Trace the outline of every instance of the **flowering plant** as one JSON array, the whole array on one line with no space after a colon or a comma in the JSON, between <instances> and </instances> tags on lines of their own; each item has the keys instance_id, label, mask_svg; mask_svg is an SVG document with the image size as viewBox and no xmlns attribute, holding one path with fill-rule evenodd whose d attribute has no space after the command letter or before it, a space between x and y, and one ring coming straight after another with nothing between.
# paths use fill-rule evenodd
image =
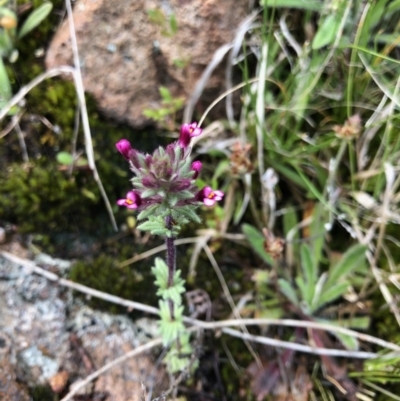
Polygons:
<instances>
[{"instance_id":1,"label":"flowering plant","mask_svg":"<svg viewBox=\"0 0 400 401\"><path fill-rule=\"evenodd\" d=\"M202 134L202 129L195 123L182 125L178 141L169 145L165 148L159 147L152 155L141 153L132 147L128 140L122 139L116 145L117 149L129 163L131 169L135 176L132 180L134 190L129 191L124 199L120 199L117 203L130 209L136 209L140 212L138 216L138 220L146 220L137 227L141 230L149 231L153 234L162 235L169 237L174 237L179 233L181 226L191 220L199 223L200 219L194 210L202 204L210 207L217 201L221 200L224 194L221 190L214 191L208 186L199 191L195 183L196 179L199 175L202 165L200 161L191 162L190 157L191 148L190 143L191 138ZM169 215L169 224L165 222Z\"/></svg>"},{"instance_id":2,"label":"flowering plant","mask_svg":"<svg viewBox=\"0 0 400 401\"><path fill-rule=\"evenodd\" d=\"M202 166L200 161L191 162L190 156L191 150L190 144L191 138L200 135L203 130L195 123L181 125L179 139L165 148L160 147L151 154L144 154L133 148L128 140L122 138L115 146L129 163L131 169L135 176L132 180L133 189L128 192L125 198L117 200L117 204L138 211L139 229L154 234L163 236L166 240L167 256L167 263L157 257L153 270L156 278L155 282L159 289L157 293L160 297L160 332L166 345L170 345L169 351L166 355L165 360L170 371L175 372L180 371L188 367L190 361L188 355L192 354L189 335L186 331L183 322L182 292L185 292L184 281L180 277L180 272L176 270L175 245L174 241L182 226L190 221L201 222L195 210L201 205L212 206L223 198L224 193L207 186L199 190L195 184L196 180L200 173Z\"/></svg>"}]
</instances>

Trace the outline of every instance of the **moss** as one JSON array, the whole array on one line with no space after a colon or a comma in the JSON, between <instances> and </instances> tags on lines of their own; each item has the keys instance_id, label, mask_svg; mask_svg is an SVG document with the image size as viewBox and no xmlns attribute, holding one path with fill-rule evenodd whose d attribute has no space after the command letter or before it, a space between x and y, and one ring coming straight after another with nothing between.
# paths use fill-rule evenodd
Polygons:
<instances>
[{"instance_id":1,"label":"moss","mask_svg":"<svg viewBox=\"0 0 400 401\"><path fill-rule=\"evenodd\" d=\"M54 401L54 394L48 386L37 386L37 387L30 389L30 394L32 398L33 401Z\"/></svg>"},{"instance_id":2,"label":"moss","mask_svg":"<svg viewBox=\"0 0 400 401\"><path fill-rule=\"evenodd\" d=\"M13 164L6 170L0 170L0 219L6 220L16 224L21 232L31 232L44 233L74 230L73 224L74 220L79 221L79 227L88 229L93 226L94 211L93 206L99 203L99 195L89 176L85 177L75 175L70 177L65 173L55 169L50 170L37 163ZM82 194L81 189L83 185L94 193L94 200L86 199Z\"/></svg>"},{"instance_id":3,"label":"moss","mask_svg":"<svg viewBox=\"0 0 400 401\"><path fill-rule=\"evenodd\" d=\"M151 273L151 264L146 262L138 266L134 266L118 267L118 258L105 254L101 254L97 258L90 262L79 262L75 264L70 273L69 278L74 281L79 283L104 292L124 298L147 304L157 305L156 289L153 284L154 279ZM126 308L101 300L94 298L90 300L90 306L114 313L126 313Z\"/></svg>"}]
</instances>

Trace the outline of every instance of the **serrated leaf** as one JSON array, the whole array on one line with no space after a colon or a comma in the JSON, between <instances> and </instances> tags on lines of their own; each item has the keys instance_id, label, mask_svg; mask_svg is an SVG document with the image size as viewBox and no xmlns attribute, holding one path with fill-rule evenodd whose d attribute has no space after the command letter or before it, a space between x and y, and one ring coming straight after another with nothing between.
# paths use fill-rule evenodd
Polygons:
<instances>
[{"instance_id":1,"label":"serrated leaf","mask_svg":"<svg viewBox=\"0 0 400 401\"><path fill-rule=\"evenodd\" d=\"M157 189L148 189L144 191L141 194L141 198L143 198L143 199L148 197L153 196L157 194L159 190Z\"/></svg>"},{"instance_id":2,"label":"serrated leaf","mask_svg":"<svg viewBox=\"0 0 400 401\"><path fill-rule=\"evenodd\" d=\"M248 224L242 224L242 231L248 241L256 253L267 263L272 265L273 261L272 257L265 252L264 247L265 238L263 234L254 227Z\"/></svg>"},{"instance_id":3,"label":"serrated leaf","mask_svg":"<svg viewBox=\"0 0 400 401\"><path fill-rule=\"evenodd\" d=\"M365 258L365 254L367 247L359 244L354 246L347 250L339 262L330 268L328 280L325 284L324 288L328 290L330 286L335 285L340 278L344 278L353 271L357 269L360 264L364 263Z\"/></svg>"},{"instance_id":4,"label":"serrated leaf","mask_svg":"<svg viewBox=\"0 0 400 401\"><path fill-rule=\"evenodd\" d=\"M48 15L51 11L53 6L51 2L46 2L33 11L28 17L19 31L18 38L20 39L40 24Z\"/></svg>"},{"instance_id":5,"label":"serrated leaf","mask_svg":"<svg viewBox=\"0 0 400 401\"><path fill-rule=\"evenodd\" d=\"M138 220L142 220L154 214L157 214L156 211L159 207L159 205L151 205L144 210L140 212L138 216L137 215Z\"/></svg>"},{"instance_id":6,"label":"serrated leaf","mask_svg":"<svg viewBox=\"0 0 400 401\"><path fill-rule=\"evenodd\" d=\"M289 282L287 280L283 279L279 279L278 282L281 291L283 295L284 295L295 305L299 305L299 301L296 292Z\"/></svg>"},{"instance_id":7,"label":"serrated leaf","mask_svg":"<svg viewBox=\"0 0 400 401\"><path fill-rule=\"evenodd\" d=\"M151 216L148 221L145 222L140 224L137 228L140 230L145 231L149 231L152 233L156 231L162 233L159 235L161 235L167 231L168 231L165 227L163 220L159 221L158 222L157 218L153 218L152 220Z\"/></svg>"},{"instance_id":8,"label":"serrated leaf","mask_svg":"<svg viewBox=\"0 0 400 401\"><path fill-rule=\"evenodd\" d=\"M179 192L179 197L181 200L186 199L192 199L194 197L193 193L187 190L184 190Z\"/></svg>"},{"instance_id":9,"label":"serrated leaf","mask_svg":"<svg viewBox=\"0 0 400 401\"><path fill-rule=\"evenodd\" d=\"M195 211L191 207L183 206L178 209L179 213L180 213L190 220L191 220L197 223L201 223L201 219L200 218Z\"/></svg>"}]
</instances>

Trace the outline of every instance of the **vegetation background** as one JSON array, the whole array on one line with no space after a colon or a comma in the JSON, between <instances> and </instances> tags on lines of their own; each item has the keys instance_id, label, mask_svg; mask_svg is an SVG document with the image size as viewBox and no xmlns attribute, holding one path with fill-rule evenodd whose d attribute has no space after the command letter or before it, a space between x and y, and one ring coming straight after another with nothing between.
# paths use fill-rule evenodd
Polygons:
<instances>
[{"instance_id":1,"label":"vegetation background","mask_svg":"<svg viewBox=\"0 0 400 401\"><path fill-rule=\"evenodd\" d=\"M263 0L256 6L247 28L228 57L232 70L242 72L242 84L229 89L217 102L226 102L227 114L213 121L206 114L197 116L206 129L193 148L204 166L200 183L225 190L224 205L202 210L202 226L191 225L181 238L190 243L179 247L178 262L188 290L203 289L212 303L211 319L253 319L246 330L226 333L203 346L197 376L205 374L204 399L371 400L400 400L399 308L400 274L399 202L400 12L400 1L326 0ZM157 305L150 261L139 256L143 251L163 243L138 233L134 213L111 206L121 232L115 235L90 160L93 155L101 182L112 204L127 190L128 172L113 145L121 138L135 136L135 147L145 152L170 141L166 128L178 132L183 103L160 87L165 107L146 112L155 122L154 126L137 133L104 118L97 112L95 102L87 95L87 117L91 130L94 155L86 154L87 144L79 118L76 84L58 79L48 79L33 87L20 103L8 107L13 96L42 73L44 68L38 49L44 51L60 18L55 11L63 8L63 1L52 1L53 6L28 33L20 34L30 12L43 6L43 1L2 1L0 5L1 108L6 111L0 131L0 220L7 233L30 245L30 249L77 260L68 277L72 280L120 297ZM342 351L340 357L292 348L287 343ZM108 311L127 313L124 308L93 299L91 305ZM206 365L213 353L219 353L219 378ZM240 93L240 111L233 108L230 93ZM255 337L288 341L284 344L262 344ZM314 323L331 324L330 331L310 327ZM375 338L355 335L347 327ZM295 320L294 327L288 327L287 319ZM17 12L27 5L28 13Z\"/></svg>"}]
</instances>

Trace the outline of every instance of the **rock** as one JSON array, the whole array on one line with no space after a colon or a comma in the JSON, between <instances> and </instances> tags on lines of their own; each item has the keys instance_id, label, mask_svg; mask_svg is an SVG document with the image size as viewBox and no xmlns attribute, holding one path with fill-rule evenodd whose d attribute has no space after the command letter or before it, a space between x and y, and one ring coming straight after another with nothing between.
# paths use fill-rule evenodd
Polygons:
<instances>
[{"instance_id":1,"label":"rock","mask_svg":"<svg viewBox=\"0 0 400 401\"><path fill-rule=\"evenodd\" d=\"M151 336L151 327L155 326L155 320L146 319L146 330L143 329L143 321L139 318L139 325L124 316L118 315L113 315L93 310L86 306L79 306L73 313L73 318L70 322L72 328L80 342L80 346L90 357L90 361L85 368L87 376L89 369L98 369L114 359L123 355L139 345L148 341ZM162 366L156 366L150 354L142 354L138 357L129 359L99 377L95 383L93 391L100 394L110 394L110 399L131 401L140 400L143 393L141 381L148 387L160 391L160 387L164 389L168 387L165 378L165 373ZM86 375L82 373L82 378Z\"/></svg>"},{"instance_id":2,"label":"rock","mask_svg":"<svg viewBox=\"0 0 400 401\"><path fill-rule=\"evenodd\" d=\"M107 363L148 341L155 332L156 322L148 318L140 319L137 325L127 317L119 315L113 315L93 310L72 297L71 291L32 273L29 269L11 261L0 254L0 400L14 401L26 401L14 385L14 378L18 376L21 381L30 387L50 385L54 392L63 391L64 386L78 382ZM140 401L143 393L141 382L156 390L164 390L169 387L165 382L165 374L162 367L155 364L154 352L130 359L108 371L83 389L82 397L94 392L102 399L109 395L109 400L128 401ZM59 275L66 270L66 261L54 259L41 255L39 259L53 272ZM9 364L10 358L3 356L7 353L13 356L13 365ZM10 394L16 398L4 398Z\"/></svg>"},{"instance_id":3,"label":"rock","mask_svg":"<svg viewBox=\"0 0 400 401\"><path fill-rule=\"evenodd\" d=\"M0 400L5 401L29 401L30 399L26 387L17 381L17 376L15 372L14 367L10 360L11 355L10 354L12 344L11 343L11 339L4 333L0 331Z\"/></svg>"},{"instance_id":4,"label":"rock","mask_svg":"<svg viewBox=\"0 0 400 401\"><path fill-rule=\"evenodd\" d=\"M69 352L68 334L66 323L66 315L67 303L71 301L71 297L67 291L42 277L34 275L25 268L0 256L0 317L0 328L13 339L13 352L16 356L18 376L29 386L46 385L48 380L57 373L64 360L68 360Z\"/></svg>"},{"instance_id":5,"label":"rock","mask_svg":"<svg viewBox=\"0 0 400 401\"><path fill-rule=\"evenodd\" d=\"M248 0L165 0L121 0L117 1L97 0L77 0L74 10L74 18L80 58L85 89L92 94L105 114L120 121L128 123L135 127L142 127L151 121L142 114L145 109L159 107L161 103L158 88L162 85L167 87L174 96L186 99L191 93L198 79L210 61L216 49L232 40L238 26L247 14ZM65 21L56 34L47 52L46 59L47 68L73 63L70 43L68 21ZM220 68L212 76L207 85L207 94L203 99L207 104L224 90L224 69ZM169 22L173 15L177 22L177 30L174 35Z\"/></svg>"}]
</instances>

